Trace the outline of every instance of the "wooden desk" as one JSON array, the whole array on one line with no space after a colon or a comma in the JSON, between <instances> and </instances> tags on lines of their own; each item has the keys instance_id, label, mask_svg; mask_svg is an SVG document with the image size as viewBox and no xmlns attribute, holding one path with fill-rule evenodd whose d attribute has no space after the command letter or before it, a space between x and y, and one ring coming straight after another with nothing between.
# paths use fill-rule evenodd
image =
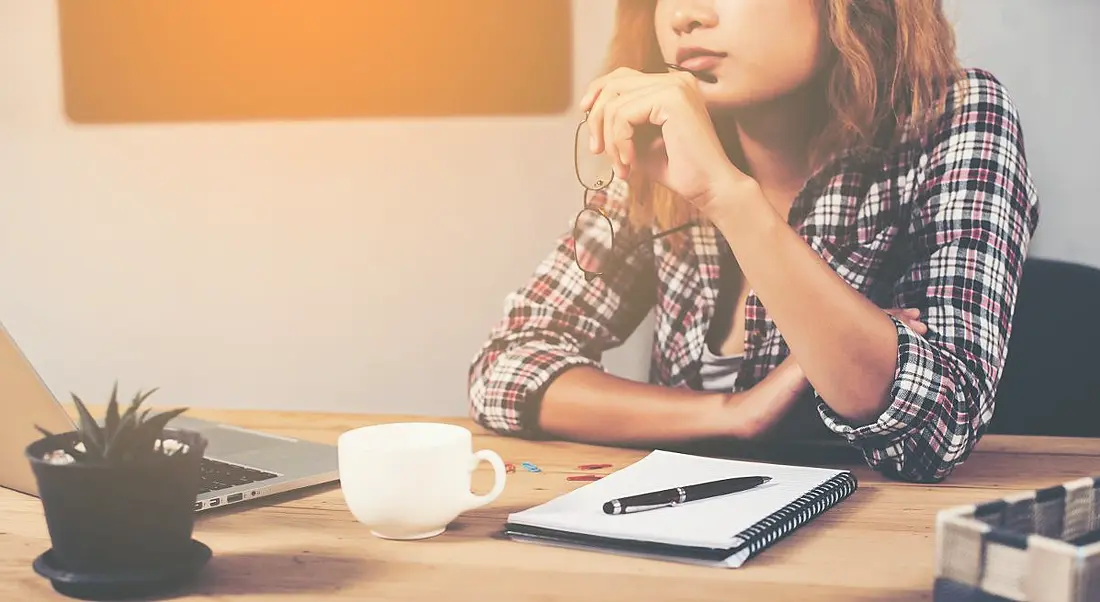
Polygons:
<instances>
[{"instance_id":1,"label":"wooden desk","mask_svg":"<svg viewBox=\"0 0 1100 602\"><path fill-rule=\"evenodd\" d=\"M860 490L851 498L738 569L716 569L516 543L495 538L507 514L550 499L582 484L565 480L578 464L608 462L620 467L642 458L642 452L554 442L529 442L487 434L463 419L444 420L474 429L476 448L492 448L512 463L535 462L544 473L528 473L519 467L494 505L463 515L439 538L414 543L377 540L347 512L337 486L244 509L237 507L199 516L195 536L212 547L215 555L194 587L180 600L315 600L319 599L488 601L557 600L801 600L892 600L930 600L934 557L934 514L941 508L1001 497L1010 491L1040 487L1087 475L1100 474L1100 440L1083 440L989 436L969 460L946 484L927 486L889 482L859 466ZM30 567L33 558L50 545L38 500L0 489L0 600L62 600ZM410 417L195 410L192 414L264 430L334 443L340 432L367 424L402 420ZM491 471L484 463L475 476L475 490L486 491L491 481Z\"/></svg>"}]
</instances>

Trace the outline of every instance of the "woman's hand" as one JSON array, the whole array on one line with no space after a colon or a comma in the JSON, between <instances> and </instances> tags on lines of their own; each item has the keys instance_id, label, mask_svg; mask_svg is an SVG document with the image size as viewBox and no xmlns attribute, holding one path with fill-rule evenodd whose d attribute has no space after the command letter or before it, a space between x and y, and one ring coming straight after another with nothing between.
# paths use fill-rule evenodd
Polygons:
<instances>
[{"instance_id":1,"label":"woman's hand","mask_svg":"<svg viewBox=\"0 0 1100 602\"><path fill-rule=\"evenodd\" d=\"M703 210L717 190L726 188L731 181L748 180L729 160L716 133L694 77L688 73L678 71L649 74L626 68L621 68L594 81L581 101L580 108L589 112L588 123L592 135L591 148L592 153L605 153L613 161L617 177L626 178L633 169L643 169L652 178Z\"/></svg>"},{"instance_id":2,"label":"woman's hand","mask_svg":"<svg viewBox=\"0 0 1100 602\"><path fill-rule=\"evenodd\" d=\"M920 310L915 308L891 308L883 311L901 321L910 327L918 334L922 336L928 332L927 325L920 321Z\"/></svg>"},{"instance_id":3,"label":"woman's hand","mask_svg":"<svg viewBox=\"0 0 1100 602\"><path fill-rule=\"evenodd\" d=\"M793 357L788 356L771 372L749 390L730 394L726 398L720 421L726 425L723 429L732 437L743 440L753 440L765 435L786 416L801 398L809 385L800 367Z\"/></svg>"}]
</instances>

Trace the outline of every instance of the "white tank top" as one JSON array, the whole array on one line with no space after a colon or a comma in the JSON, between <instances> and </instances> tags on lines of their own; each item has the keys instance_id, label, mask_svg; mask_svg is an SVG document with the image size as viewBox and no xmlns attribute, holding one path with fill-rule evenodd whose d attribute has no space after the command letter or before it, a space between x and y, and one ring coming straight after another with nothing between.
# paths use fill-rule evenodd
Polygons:
<instances>
[{"instance_id":1,"label":"white tank top","mask_svg":"<svg viewBox=\"0 0 1100 602\"><path fill-rule=\"evenodd\" d=\"M704 390L733 392L736 382L743 360L743 355L729 356L723 356L713 353L709 345L705 343L700 371L701 386Z\"/></svg>"}]
</instances>

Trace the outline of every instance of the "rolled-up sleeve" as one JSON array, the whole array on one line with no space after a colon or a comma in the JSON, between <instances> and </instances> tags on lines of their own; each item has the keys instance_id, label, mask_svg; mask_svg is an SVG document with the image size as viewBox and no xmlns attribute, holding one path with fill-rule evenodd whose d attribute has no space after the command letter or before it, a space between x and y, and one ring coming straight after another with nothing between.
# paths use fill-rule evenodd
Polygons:
<instances>
[{"instance_id":1,"label":"rolled-up sleeve","mask_svg":"<svg viewBox=\"0 0 1100 602\"><path fill-rule=\"evenodd\" d=\"M1029 243L1038 223L1038 200L1027 165L1019 115L1002 86L990 74L978 71L967 80L959 101L930 138L906 231L909 267L894 287L893 307L919 308L929 330L923 337L895 318L898 352L888 408L871 424L853 425L834 412L819 398L818 409L827 426L861 449L868 464L889 477L918 482L941 482L965 461L993 418L995 395L1007 351L1018 286Z\"/></svg>"},{"instance_id":2,"label":"rolled-up sleeve","mask_svg":"<svg viewBox=\"0 0 1100 602\"><path fill-rule=\"evenodd\" d=\"M492 328L487 339L476 353L468 372L469 414L476 423L498 433L530 437L541 435L538 425L542 396L547 386L566 369L577 366L589 366L601 369L602 352L620 345L636 329L652 307L657 292L652 250L644 247L624 257L612 272L588 282L574 260L571 236L563 235L524 285L506 297L503 316ZM605 211L616 225L616 238L628 239L622 204L626 196L621 190L602 198Z\"/></svg>"}]
</instances>

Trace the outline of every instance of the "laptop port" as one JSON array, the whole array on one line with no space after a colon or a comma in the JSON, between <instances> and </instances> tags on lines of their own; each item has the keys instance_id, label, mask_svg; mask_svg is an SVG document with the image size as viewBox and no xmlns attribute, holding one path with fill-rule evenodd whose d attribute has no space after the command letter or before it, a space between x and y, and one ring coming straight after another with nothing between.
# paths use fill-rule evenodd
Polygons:
<instances>
[{"instance_id":1,"label":"laptop port","mask_svg":"<svg viewBox=\"0 0 1100 602\"><path fill-rule=\"evenodd\" d=\"M218 506L220 503L220 498L214 498L209 501L209 506L212 507Z\"/></svg>"},{"instance_id":2,"label":"laptop port","mask_svg":"<svg viewBox=\"0 0 1100 602\"><path fill-rule=\"evenodd\" d=\"M234 503L243 500L244 494L243 492L241 493L237 493L227 496L227 503Z\"/></svg>"},{"instance_id":3,"label":"laptop port","mask_svg":"<svg viewBox=\"0 0 1100 602\"><path fill-rule=\"evenodd\" d=\"M195 502L194 506L194 510L197 511L201 510L203 506L202 502Z\"/></svg>"}]
</instances>

